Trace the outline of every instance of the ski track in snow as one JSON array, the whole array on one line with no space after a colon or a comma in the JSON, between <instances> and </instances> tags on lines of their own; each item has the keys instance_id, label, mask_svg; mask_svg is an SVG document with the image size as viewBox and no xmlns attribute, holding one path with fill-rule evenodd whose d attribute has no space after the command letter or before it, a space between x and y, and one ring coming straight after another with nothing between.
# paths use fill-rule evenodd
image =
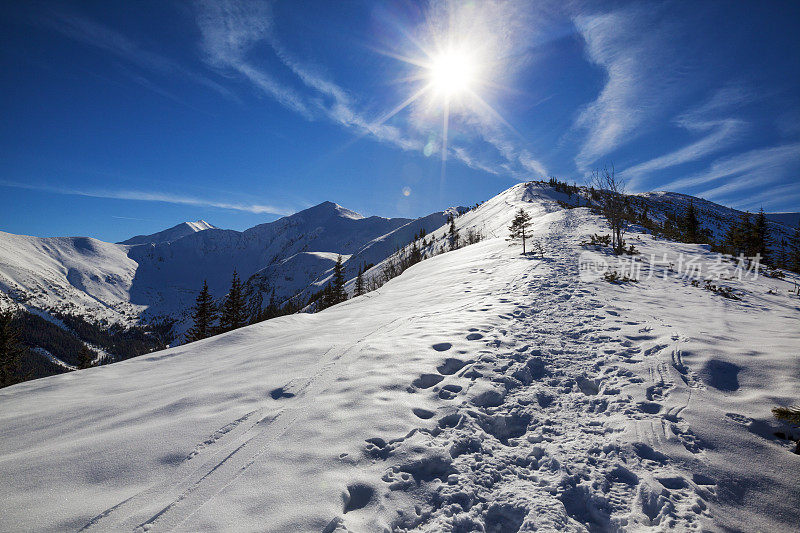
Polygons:
<instances>
[{"instance_id":1,"label":"ski track in snow","mask_svg":"<svg viewBox=\"0 0 800 533\"><path fill-rule=\"evenodd\" d=\"M146 490L103 512L91 520L81 531L133 530L137 531L172 530L186 520L205 503L223 490L237 478L302 415L308 401L314 401L316 391L327 389L335 375L334 366L349 354L357 352L364 341L377 333L384 337L399 326L430 317L427 313L395 320L372 331L352 345L328 350L314 369L310 378L299 384L295 383L274 391L272 399L298 398L274 417L267 417L268 408L254 411L220 429L210 438L199 445L180 465L179 471L163 482ZM140 521L142 515L155 511L147 520ZM441 351L447 350L452 346L444 342ZM515 279L508 284L507 291L515 285ZM200 467L195 466L202 458L207 458ZM455 311L465 310L470 304Z\"/></svg>"}]
</instances>

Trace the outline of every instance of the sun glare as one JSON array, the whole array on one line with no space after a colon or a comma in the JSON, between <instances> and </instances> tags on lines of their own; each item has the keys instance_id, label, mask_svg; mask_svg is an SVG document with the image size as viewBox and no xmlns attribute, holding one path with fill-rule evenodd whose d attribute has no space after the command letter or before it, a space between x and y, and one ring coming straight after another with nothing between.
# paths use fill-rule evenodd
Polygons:
<instances>
[{"instance_id":1,"label":"sun glare","mask_svg":"<svg viewBox=\"0 0 800 533\"><path fill-rule=\"evenodd\" d=\"M469 90L474 82L475 74L475 65L467 54L457 51L447 51L433 57L429 69L430 82L437 92L447 97L453 96Z\"/></svg>"}]
</instances>

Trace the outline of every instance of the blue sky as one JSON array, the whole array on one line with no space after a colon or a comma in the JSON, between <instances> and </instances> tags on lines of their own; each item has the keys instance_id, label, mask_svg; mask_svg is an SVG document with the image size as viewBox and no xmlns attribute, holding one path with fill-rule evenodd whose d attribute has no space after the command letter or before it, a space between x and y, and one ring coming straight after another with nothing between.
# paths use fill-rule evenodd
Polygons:
<instances>
[{"instance_id":1,"label":"blue sky","mask_svg":"<svg viewBox=\"0 0 800 533\"><path fill-rule=\"evenodd\" d=\"M111 241L201 218L221 227L243 229L330 199L366 215L416 217L448 206L482 201L519 181L554 176L581 183L591 170L612 163L632 191L675 190L749 210L800 211L800 42L796 33L799 2L373 2L162 2L9 2L0 7L0 230L33 235L88 235ZM457 57L468 73L464 87L445 88L439 85L441 57Z\"/></svg>"}]
</instances>

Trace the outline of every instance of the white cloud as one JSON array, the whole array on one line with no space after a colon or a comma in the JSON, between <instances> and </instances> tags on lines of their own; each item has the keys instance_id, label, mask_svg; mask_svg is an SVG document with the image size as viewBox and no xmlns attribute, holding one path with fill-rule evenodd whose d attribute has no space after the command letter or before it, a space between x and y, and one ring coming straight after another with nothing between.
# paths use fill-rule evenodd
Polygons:
<instances>
[{"instance_id":1,"label":"white cloud","mask_svg":"<svg viewBox=\"0 0 800 533\"><path fill-rule=\"evenodd\" d=\"M277 36L268 4L253 2L240 3L233 1L209 2L201 3L197 18L202 37L202 46L209 64L216 68L230 69L242 75L263 92L283 105L310 120L325 118L361 136L368 136L393 145L403 150L424 151L431 130L441 127L441 123L432 124L427 116L422 122L411 119L409 126L398 126L371 117L361 109L357 97L330 79L323 69L298 58L281 43ZM471 127L472 140L481 140L494 147L499 158L484 159L465 146L448 150L449 154L470 167L495 174L508 174L519 179L529 178L531 173L545 175L545 167L525 148L498 133L498 117L480 111L458 125ZM531 33L522 31L525 27L521 2L495 2L480 6L480 18L468 16L473 7L435 1L424 29L441 31L445 11L449 19L471 24L473 34L481 28L484 46L490 34L496 41L492 46L503 54L520 58L525 55L511 53L516 42ZM299 86L291 86L269 74L247 55L260 42L268 42L277 59L296 77ZM489 29L485 28L487 21L497 21ZM443 11L450 6L457 6L454 10Z\"/></svg>"},{"instance_id":2,"label":"white cloud","mask_svg":"<svg viewBox=\"0 0 800 533\"><path fill-rule=\"evenodd\" d=\"M755 95L738 85L729 85L717 91L704 103L677 117L674 121L680 127L693 132L707 132L704 137L679 149L625 169L624 174L634 189L647 174L698 160L728 147L741 138L741 134L745 131L747 123L740 119L729 117L720 119L719 114L734 112L738 107L755 99Z\"/></svg>"},{"instance_id":3,"label":"white cloud","mask_svg":"<svg viewBox=\"0 0 800 533\"><path fill-rule=\"evenodd\" d=\"M632 141L642 133L644 125L674 99L678 82L671 73L681 70L677 59L669 55L673 47L668 43L681 38L680 28L660 20L658 10L651 4L638 4L621 10L599 15L579 15L574 18L576 28L585 42L588 59L605 70L607 78L604 87L596 99L581 110L572 128L586 132L586 137L575 159L576 164L582 172L599 159L621 146Z\"/></svg>"},{"instance_id":4,"label":"white cloud","mask_svg":"<svg viewBox=\"0 0 800 533\"><path fill-rule=\"evenodd\" d=\"M722 199L741 191L761 186L766 186L792 173L800 173L800 143L795 143L773 147L757 149L733 156L718 159L705 171L667 183L662 188L672 190L689 189L709 184L724 178L725 182L696 194L711 199ZM800 182L794 186L800 191Z\"/></svg>"},{"instance_id":5,"label":"white cloud","mask_svg":"<svg viewBox=\"0 0 800 533\"><path fill-rule=\"evenodd\" d=\"M786 206L791 199L800 195L800 182L796 179L791 183L784 185L775 185L780 180L800 175L800 143L795 143L752 150L738 155L716 159L707 170L665 184L662 188L666 190L686 190L710 185L710 187L693 194L711 200L733 202L734 207L752 207L758 203ZM740 197L744 191L750 191L746 197Z\"/></svg>"},{"instance_id":6,"label":"white cloud","mask_svg":"<svg viewBox=\"0 0 800 533\"><path fill-rule=\"evenodd\" d=\"M270 205L254 203L228 202L183 195L179 195L155 191L94 189L82 189L30 184L5 180L0 180L0 186L33 190L57 194L113 199L159 202L172 204L225 209L261 214L287 215L294 212L290 210Z\"/></svg>"},{"instance_id":7,"label":"white cloud","mask_svg":"<svg viewBox=\"0 0 800 533\"><path fill-rule=\"evenodd\" d=\"M786 185L769 187L758 193L750 194L743 198L729 202L732 207L743 210L755 211L762 207L767 210L786 208L797 211L797 205L800 200L800 187L796 184L788 184Z\"/></svg>"}]
</instances>

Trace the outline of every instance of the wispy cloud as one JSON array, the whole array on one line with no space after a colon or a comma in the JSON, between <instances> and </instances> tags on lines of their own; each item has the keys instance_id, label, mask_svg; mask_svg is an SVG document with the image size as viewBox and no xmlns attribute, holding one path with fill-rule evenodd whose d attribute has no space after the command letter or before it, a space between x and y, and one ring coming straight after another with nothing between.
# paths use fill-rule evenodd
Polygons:
<instances>
[{"instance_id":1,"label":"wispy cloud","mask_svg":"<svg viewBox=\"0 0 800 533\"><path fill-rule=\"evenodd\" d=\"M586 132L586 137L575 159L576 164L580 170L586 170L591 164L619 147L636 139L642 132L642 126L675 97L677 84L675 75L669 74L681 71L676 59L669 56L669 51L675 49L667 44L680 37L680 28L660 21L658 10L648 3L598 15L579 15L574 18L575 26L585 42L588 60L606 70L606 83L597 98L580 111L572 128Z\"/></svg>"},{"instance_id":2,"label":"wispy cloud","mask_svg":"<svg viewBox=\"0 0 800 533\"><path fill-rule=\"evenodd\" d=\"M728 147L741 138L741 134L746 130L747 124L744 120L732 117L720 118L720 114L735 112L740 106L753 100L755 96L740 86L731 85L718 90L704 103L677 117L673 122L686 130L694 132L706 132L705 136L696 141L676 150L625 169L624 173L631 187L636 188L644 179L650 173L699 160L705 157Z\"/></svg>"},{"instance_id":3,"label":"wispy cloud","mask_svg":"<svg viewBox=\"0 0 800 533\"><path fill-rule=\"evenodd\" d=\"M407 150L421 150L424 144L418 139L410 138L393 126L376 123L359 111L353 97L344 89L321 74L318 70L294 57L280 42L273 31L271 13L268 4L257 2L215 2L202 2L197 18L203 39L202 45L209 63L215 67L231 69L242 75L264 93L288 108L311 120L324 117L361 135L369 135ZM279 81L247 58L248 51L259 42L267 42L280 62L291 71L307 90L311 90L310 95Z\"/></svg>"},{"instance_id":4,"label":"wispy cloud","mask_svg":"<svg viewBox=\"0 0 800 533\"><path fill-rule=\"evenodd\" d=\"M750 209L756 207L796 209L796 201L800 194L800 182L796 178L800 173L800 142L778 146L751 150L738 155L721 158L713 162L707 170L673 181L662 186L666 190L691 191L706 187L698 192L691 192L697 196L730 204L734 207ZM779 181L795 177L791 184L777 185Z\"/></svg>"},{"instance_id":5,"label":"wispy cloud","mask_svg":"<svg viewBox=\"0 0 800 533\"><path fill-rule=\"evenodd\" d=\"M221 84L193 70L170 58L149 50L124 34L104 25L79 15L57 10L42 18L43 23L67 37L87 45L103 50L139 67L160 74L179 74L193 82L212 90L229 99L238 101L238 96ZM166 90L158 88L153 82L148 80L148 88L157 92L166 97L174 99ZM139 76L140 80L145 78Z\"/></svg>"},{"instance_id":6,"label":"wispy cloud","mask_svg":"<svg viewBox=\"0 0 800 533\"><path fill-rule=\"evenodd\" d=\"M771 181L783 176L792 171L797 171L800 164L800 143L794 143L774 147L755 149L733 156L721 158L713 162L707 170L696 174L666 183L663 187L669 190L690 189L705 185L724 178L739 178L735 180L729 180L724 184L708 189L700 194L709 196L714 195L718 196L750 186L754 186Z\"/></svg>"},{"instance_id":7,"label":"wispy cloud","mask_svg":"<svg viewBox=\"0 0 800 533\"><path fill-rule=\"evenodd\" d=\"M760 192L753 194L748 194L745 198L735 199L728 203L733 207L739 209L753 211L763 207L766 211L782 209L789 209L797 212L797 206L800 201L800 187L796 184L787 184L787 185L767 187Z\"/></svg>"},{"instance_id":8,"label":"wispy cloud","mask_svg":"<svg viewBox=\"0 0 800 533\"><path fill-rule=\"evenodd\" d=\"M425 151L431 126L431 122L402 121L404 127L389 123L364 111L358 97L334 81L319 67L308 61L300 59L282 44L273 25L272 14L268 4L256 2L209 1L198 4L197 22L202 34L202 47L208 63L213 67L234 71L246 78L263 93L309 120L326 119L361 136L367 136L407 151ZM519 143L502 137L493 131L498 126L484 116L472 133L495 148L497 157L492 160L477 154L466 146L448 149L448 154L470 167L495 174L520 178L545 173L544 165ZM510 28L521 28L523 24L518 2L507 2L492 6L494 15L478 17L482 20L496 20L502 12L503 31L489 32L504 42L503 53L510 55L512 42L521 32L512 35ZM249 52L260 43L267 43L280 63L293 74L296 83L291 85L269 73L249 57ZM445 13L452 17L453 11L442 11L443 2L434 2L431 8L433 12L426 28L438 28ZM475 17L469 18L465 11L462 18L475 26Z\"/></svg>"},{"instance_id":9,"label":"wispy cloud","mask_svg":"<svg viewBox=\"0 0 800 533\"><path fill-rule=\"evenodd\" d=\"M209 199L192 196L167 193L156 191L126 190L92 189L69 188L46 185L31 184L6 180L0 180L0 186L32 190L56 194L82 196L87 197L167 203L171 204L232 210L260 214L289 215L295 211L270 205L254 203L230 202Z\"/></svg>"}]
</instances>

